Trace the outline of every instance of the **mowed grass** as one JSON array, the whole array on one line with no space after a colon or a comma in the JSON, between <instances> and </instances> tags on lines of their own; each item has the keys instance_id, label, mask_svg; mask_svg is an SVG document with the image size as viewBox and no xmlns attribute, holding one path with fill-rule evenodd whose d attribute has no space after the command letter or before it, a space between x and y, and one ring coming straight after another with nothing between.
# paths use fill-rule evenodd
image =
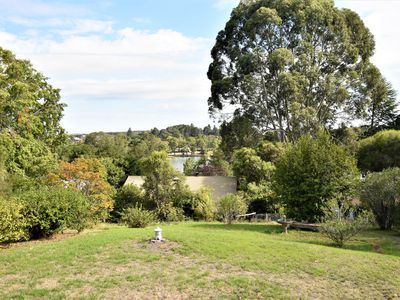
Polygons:
<instances>
[{"instance_id":1,"label":"mowed grass","mask_svg":"<svg viewBox=\"0 0 400 300\"><path fill-rule=\"evenodd\" d=\"M182 223L173 225L162 225L164 237L170 242L155 244L147 242L153 235L153 227L145 229L131 229L115 225L102 225L95 229L62 239L23 243L0 249L0 299L203 299L291 299L295 298L310 299L400 299L400 234L395 232L386 233L375 230L369 231L357 238L343 249L332 247L329 241L316 232L289 231L289 235L283 234L280 226L271 224L241 224L227 225L216 223Z\"/></svg>"}]
</instances>

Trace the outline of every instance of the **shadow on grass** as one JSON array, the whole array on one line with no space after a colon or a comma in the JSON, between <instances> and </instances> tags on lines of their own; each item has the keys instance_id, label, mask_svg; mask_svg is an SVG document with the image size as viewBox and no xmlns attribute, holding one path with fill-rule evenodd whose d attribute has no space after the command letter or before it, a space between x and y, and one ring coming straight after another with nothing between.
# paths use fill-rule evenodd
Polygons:
<instances>
[{"instance_id":1,"label":"shadow on grass","mask_svg":"<svg viewBox=\"0 0 400 300\"><path fill-rule=\"evenodd\" d=\"M294 229L290 229L288 235L283 234L284 231L281 225L277 224L253 223L241 223L231 224L215 223L203 224L194 224L191 226L207 229L229 231L248 231L266 234L282 234L279 238L283 241L288 241L292 242L337 248L332 242L317 232ZM356 251L375 253L400 257L400 232L396 231L392 231L384 232L377 229L371 229L355 237L345 245L342 249Z\"/></svg>"},{"instance_id":2,"label":"shadow on grass","mask_svg":"<svg viewBox=\"0 0 400 300\"><path fill-rule=\"evenodd\" d=\"M282 229L281 225L268 224L262 223L242 223L228 224L218 223L220 224L214 223L207 224L201 223L203 224L194 224L191 226L196 227L200 227L205 229L209 229L231 231L248 231L271 234L282 233L283 233L283 229Z\"/></svg>"}]
</instances>

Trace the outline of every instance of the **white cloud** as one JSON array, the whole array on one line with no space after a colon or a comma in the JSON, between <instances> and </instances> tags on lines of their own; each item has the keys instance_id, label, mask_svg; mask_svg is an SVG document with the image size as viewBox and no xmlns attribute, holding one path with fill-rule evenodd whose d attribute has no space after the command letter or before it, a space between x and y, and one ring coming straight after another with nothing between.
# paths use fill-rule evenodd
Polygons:
<instances>
[{"instance_id":1,"label":"white cloud","mask_svg":"<svg viewBox=\"0 0 400 300\"><path fill-rule=\"evenodd\" d=\"M112 24L87 22L84 20L80 23L89 25L86 30L76 31L72 30L59 38L35 36L22 38L16 35L0 31L0 45L15 52L19 58L25 58L31 60L35 68L43 72L54 86L62 89L63 100L68 106L63 123L69 132L84 132L96 130L125 130L130 126L134 129L135 124L130 125L129 120L136 120L141 129L157 126L161 127L171 125L177 122L196 123L203 125L209 123L206 101L209 93L209 83L206 76L209 60L209 50L212 45L212 40L188 37L173 30L143 31L127 28L115 31L113 35L107 36L96 34L85 35L81 33L103 31L109 28L113 31ZM121 115L128 115L130 119L126 119L121 121ZM107 115L107 119L101 120L103 115ZM149 110L141 110L145 106Z\"/></svg>"}]
</instances>

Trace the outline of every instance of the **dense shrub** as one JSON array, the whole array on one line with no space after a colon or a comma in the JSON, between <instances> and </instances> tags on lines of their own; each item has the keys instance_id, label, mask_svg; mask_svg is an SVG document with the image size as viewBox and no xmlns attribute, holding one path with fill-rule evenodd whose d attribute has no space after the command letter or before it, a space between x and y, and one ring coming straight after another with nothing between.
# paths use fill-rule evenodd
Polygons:
<instances>
[{"instance_id":1,"label":"dense shrub","mask_svg":"<svg viewBox=\"0 0 400 300\"><path fill-rule=\"evenodd\" d=\"M283 152L283 144L281 143L275 143L267 141L263 141L257 146L256 150L259 157L260 156L263 161L270 162L274 163L274 162L278 160L280 156Z\"/></svg>"},{"instance_id":2,"label":"dense shrub","mask_svg":"<svg viewBox=\"0 0 400 300\"><path fill-rule=\"evenodd\" d=\"M16 241L24 240L28 239L27 229L28 225L27 219L23 216L23 210L24 206L19 202L13 199L7 199L0 196L0 243L4 243Z\"/></svg>"},{"instance_id":3,"label":"dense shrub","mask_svg":"<svg viewBox=\"0 0 400 300\"><path fill-rule=\"evenodd\" d=\"M387 169L382 172L369 174L361 186L361 199L362 203L372 210L373 213L380 228L384 230L390 229L395 225L400 223L400 168L393 168L391 169Z\"/></svg>"},{"instance_id":4,"label":"dense shrub","mask_svg":"<svg viewBox=\"0 0 400 300\"><path fill-rule=\"evenodd\" d=\"M355 236L367 227L369 223L368 217L362 215L353 220L346 219L340 218L331 220L321 224L320 231L323 234L333 241L335 245L339 247L343 247L345 243Z\"/></svg>"},{"instance_id":5,"label":"dense shrub","mask_svg":"<svg viewBox=\"0 0 400 300\"><path fill-rule=\"evenodd\" d=\"M174 206L182 209L185 217L190 219L199 220L203 220L210 221L214 219L216 211L216 206L214 201L212 198L210 190L206 188L202 188L194 193L188 189L183 190L180 194L175 196Z\"/></svg>"},{"instance_id":6,"label":"dense shrub","mask_svg":"<svg viewBox=\"0 0 400 300\"><path fill-rule=\"evenodd\" d=\"M239 185L241 190L246 190L249 183L254 183L258 184L262 182L270 179L272 173L275 169L271 162L267 162L262 160L257 154L256 150L249 148L242 148L235 151L233 155L233 167L232 167L234 174L239 180Z\"/></svg>"},{"instance_id":7,"label":"dense shrub","mask_svg":"<svg viewBox=\"0 0 400 300\"><path fill-rule=\"evenodd\" d=\"M89 225L91 217L89 204L86 198L80 193L63 188L53 187L43 187L38 189L26 191L18 195L18 197L24 205L23 213L28 223L28 230L30 238L34 239L48 236L61 231L66 228L77 229L79 232Z\"/></svg>"},{"instance_id":8,"label":"dense shrub","mask_svg":"<svg viewBox=\"0 0 400 300\"><path fill-rule=\"evenodd\" d=\"M251 183L247 186L247 191L246 189L245 196L246 200L249 205L248 212L265 213L276 213L280 210L281 206L275 193L272 189L271 182L263 182L259 184Z\"/></svg>"},{"instance_id":9,"label":"dense shrub","mask_svg":"<svg viewBox=\"0 0 400 300\"><path fill-rule=\"evenodd\" d=\"M221 219L223 219L225 223L231 224L232 222L236 217L238 215L246 213L248 207L245 201L240 195L236 194L228 194L220 199L218 205L218 213Z\"/></svg>"},{"instance_id":10,"label":"dense shrub","mask_svg":"<svg viewBox=\"0 0 400 300\"><path fill-rule=\"evenodd\" d=\"M89 199L92 213L95 217L95 220L100 220L104 221L109 217L109 213L113 210L114 203L113 198L115 190L107 181L107 171L104 165L97 159L91 159L79 158L71 163L60 161L58 170L49 174L48 179L51 184L63 187L80 192Z\"/></svg>"},{"instance_id":11,"label":"dense shrub","mask_svg":"<svg viewBox=\"0 0 400 300\"><path fill-rule=\"evenodd\" d=\"M379 172L387 168L394 167L400 167L400 130L387 130L379 132L372 136L362 140L359 142L358 157L358 165L361 170L365 172L369 171L374 172Z\"/></svg>"},{"instance_id":12,"label":"dense shrub","mask_svg":"<svg viewBox=\"0 0 400 300\"><path fill-rule=\"evenodd\" d=\"M301 221L308 221L313 222L318 221L325 216L324 212L328 203L332 199L342 200L350 196L354 191L358 177L355 159L341 146L337 145L333 142L328 134L320 132L315 139L309 135L301 137L298 142L288 147L284 153L276 163L274 190L280 198L285 208L288 217Z\"/></svg>"},{"instance_id":13,"label":"dense shrub","mask_svg":"<svg viewBox=\"0 0 400 300\"><path fill-rule=\"evenodd\" d=\"M211 221L215 218L216 208L215 202L214 201L211 196L211 194L209 190L205 188L201 188L198 192L193 193L193 203L194 215L194 219L199 220Z\"/></svg>"},{"instance_id":14,"label":"dense shrub","mask_svg":"<svg viewBox=\"0 0 400 300\"><path fill-rule=\"evenodd\" d=\"M183 221L185 218L183 209L178 207L174 207L172 203L163 203L158 206L155 210L155 212L157 216L160 221L169 222L176 222Z\"/></svg>"},{"instance_id":15,"label":"dense shrub","mask_svg":"<svg viewBox=\"0 0 400 300\"><path fill-rule=\"evenodd\" d=\"M143 207L147 207L146 206L144 202L144 194L143 190L135 185L131 184L129 184L120 188L116 194L115 199L114 212L121 213L124 209L138 205L142 205Z\"/></svg>"},{"instance_id":16,"label":"dense shrub","mask_svg":"<svg viewBox=\"0 0 400 300\"><path fill-rule=\"evenodd\" d=\"M124 209L121 215L121 222L127 225L128 227L133 228L144 228L153 223L156 219L154 212L143 209L141 206L136 204L134 207L131 207Z\"/></svg>"}]
</instances>

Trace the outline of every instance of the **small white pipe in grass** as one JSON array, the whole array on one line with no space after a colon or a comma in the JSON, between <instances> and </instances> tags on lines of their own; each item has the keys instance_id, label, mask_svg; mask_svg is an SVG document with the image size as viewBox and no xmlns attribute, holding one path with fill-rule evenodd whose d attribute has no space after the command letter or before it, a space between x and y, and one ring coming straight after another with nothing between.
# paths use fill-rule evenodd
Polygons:
<instances>
[{"instance_id":1,"label":"small white pipe in grass","mask_svg":"<svg viewBox=\"0 0 400 300\"><path fill-rule=\"evenodd\" d=\"M154 230L155 234L155 240L157 240L161 241L162 239L162 229L158 227Z\"/></svg>"}]
</instances>

